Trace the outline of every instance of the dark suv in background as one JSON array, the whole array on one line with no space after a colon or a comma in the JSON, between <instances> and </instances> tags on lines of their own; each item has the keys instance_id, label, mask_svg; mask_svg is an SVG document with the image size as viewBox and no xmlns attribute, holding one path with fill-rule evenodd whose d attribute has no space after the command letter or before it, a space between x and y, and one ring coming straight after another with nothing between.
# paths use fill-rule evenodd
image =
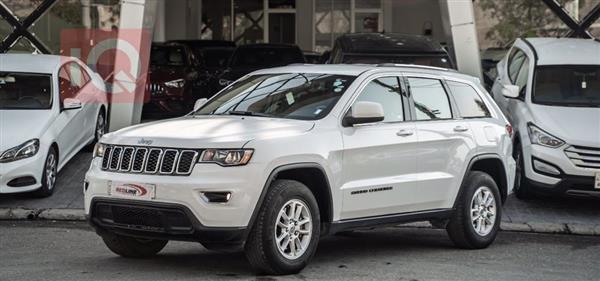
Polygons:
<instances>
[{"instance_id":1,"label":"dark suv in background","mask_svg":"<svg viewBox=\"0 0 600 281\"><path fill-rule=\"evenodd\" d=\"M440 44L427 36L401 34L381 33L357 33L355 34L345 34L338 37L335 42L329 58L328 63L333 64L380 64L384 63L411 64L431 66L446 68L455 70L455 66L447 52Z\"/></svg>"},{"instance_id":2,"label":"dark suv in background","mask_svg":"<svg viewBox=\"0 0 600 281\"><path fill-rule=\"evenodd\" d=\"M143 113L143 117L169 117L186 113L192 109L195 100L203 96L200 85L203 84L206 78L201 72L201 66L190 48L184 45L176 43L153 43L151 49L150 62L148 74L148 80L146 84Z\"/></svg>"},{"instance_id":3,"label":"dark suv in background","mask_svg":"<svg viewBox=\"0 0 600 281\"><path fill-rule=\"evenodd\" d=\"M224 87L241 77L253 71L260 69L281 66L296 63L306 63L305 57L298 46L285 44L250 44L237 47L229 61L227 69L223 72L218 81L218 85L219 89Z\"/></svg>"}]
</instances>

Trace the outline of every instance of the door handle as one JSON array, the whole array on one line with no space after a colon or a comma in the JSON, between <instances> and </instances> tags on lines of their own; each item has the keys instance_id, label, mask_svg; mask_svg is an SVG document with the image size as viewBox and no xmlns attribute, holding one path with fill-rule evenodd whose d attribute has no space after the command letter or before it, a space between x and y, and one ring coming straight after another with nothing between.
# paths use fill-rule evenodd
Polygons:
<instances>
[{"instance_id":1,"label":"door handle","mask_svg":"<svg viewBox=\"0 0 600 281\"><path fill-rule=\"evenodd\" d=\"M464 126L456 126L454 129L455 132L463 132L468 131L468 128Z\"/></svg>"},{"instance_id":2,"label":"door handle","mask_svg":"<svg viewBox=\"0 0 600 281\"><path fill-rule=\"evenodd\" d=\"M398 136L402 137L406 137L410 136L414 134L415 133L411 130L409 130L403 129L399 131L395 134Z\"/></svg>"}]
</instances>

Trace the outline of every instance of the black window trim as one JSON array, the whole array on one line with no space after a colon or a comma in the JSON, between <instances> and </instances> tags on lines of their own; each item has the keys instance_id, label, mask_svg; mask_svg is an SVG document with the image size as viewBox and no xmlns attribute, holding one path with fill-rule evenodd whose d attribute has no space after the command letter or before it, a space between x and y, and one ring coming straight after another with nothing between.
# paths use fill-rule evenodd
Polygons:
<instances>
[{"instance_id":1,"label":"black window trim","mask_svg":"<svg viewBox=\"0 0 600 281\"><path fill-rule=\"evenodd\" d=\"M404 77L409 95L409 103L411 114L411 121L418 122L431 122L442 121L455 120L459 119L459 112L457 111L457 107L454 100L450 94L449 88L444 78L435 75L429 74L422 74L424 75L416 74L408 74L404 76ZM414 105L414 101L409 82L407 78L416 78L423 79L438 80L441 84L449 103L451 118L443 118L423 120L418 120L416 114L416 109Z\"/></svg>"}]
</instances>

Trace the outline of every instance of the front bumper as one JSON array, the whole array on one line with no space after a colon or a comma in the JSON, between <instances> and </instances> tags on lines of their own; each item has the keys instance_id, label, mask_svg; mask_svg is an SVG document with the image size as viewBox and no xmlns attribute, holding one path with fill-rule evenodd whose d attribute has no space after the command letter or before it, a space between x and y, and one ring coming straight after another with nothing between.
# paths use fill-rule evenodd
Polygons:
<instances>
[{"instance_id":1,"label":"front bumper","mask_svg":"<svg viewBox=\"0 0 600 281\"><path fill-rule=\"evenodd\" d=\"M183 205L151 202L141 202L133 200L117 199L94 199L91 203L91 210L88 217L88 221L101 236L105 232L126 236L146 239L192 241L196 241L208 246L213 245L219 245L219 247L235 248L244 244L246 227L207 227L201 224L195 217L192 211Z\"/></svg>"},{"instance_id":2,"label":"front bumper","mask_svg":"<svg viewBox=\"0 0 600 281\"><path fill-rule=\"evenodd\" d=\"M194 218L201 226L215 228L244 228L248 226L253 212L261 193L266 179L263 178L264 172L259 165L251 163L245 166L233 167L222 167L216 164L196 164L189 176L161 175L109 172L100 170L101 158L94 158L92 162L90 169L86 174L84 189L84 205L86 215L90 215L93 203L99 200L110 200L125 199L142 204L173 204L189 210L189 216ZM156 195L152 198L142 198L120 194L109 194L109 187L111 183L147 184L154 185ZM210 203L202 196L202 192L231 192L231 197L227 203Z\"/></svg>"},{"instance_id":3,"label":"front bumper","mask_svg":"<svg viewBox=\"0 0 600 281\"><path fill-rule=\"evenodd\" d=\"M536 192L548 194L567 195L585 197L600 197L600 189L595 189L595 174L600 173L600 169L593 169L577 167L565 154L564 147L555 149L536 145L529 145L523 148L525 175L529 184ZM552 167L559 171L557 175L546 173L534 168L534 159Z\"/></svg>"},{"instance_id":4,"label":"front bumper","mask_svg":"<svg viewBox=\"0 0 600 281\"><path fill-rule=\"evenodd\" d=\"M45 160L41 147L37 154L31 157L7 163L0 163L0 193L16 193L32 191L41 188L41 179L43 172L43 168ZM20 179L24 179L18 184L14 184Z\"/></svg>"}]
</instances>

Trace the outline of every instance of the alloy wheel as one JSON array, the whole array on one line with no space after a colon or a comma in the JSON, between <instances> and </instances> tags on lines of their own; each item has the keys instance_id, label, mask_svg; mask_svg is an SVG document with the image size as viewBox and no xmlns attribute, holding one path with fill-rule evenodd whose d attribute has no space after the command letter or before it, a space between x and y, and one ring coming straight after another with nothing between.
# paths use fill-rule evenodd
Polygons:
<instances>
[{"instance_id":1,"label":"alloy wheel","mask_svg":"<svg viewBox=\"0 0 600 281\"><path fill-rule=\"evenodd\" d=\"M287 259L294 260L303 255L308 248L312 234L312 220L310 211L307 206L303 201L297 199L293 199L285 203L278 214L274 231L275 231L275 241L278 251Z\"/></svg>"},{"instance_id":2,"label":"alloy wheel","mask_svg":"<svg viewBox=\"0 0 600 281\"><path fill-rule=\"evenodd\" d=\"M472 225L476 233L481 236L485 236L492 232L496 222L497 216L497 209L496 200L493 193L489 187L483 186L476 190L471 201L471 211L470 213Z\"/></svg>"},{"instance_id":3,"label":"alloy wheel","mask_svg":"<svg viewBox=\"0 0 600 281\"><path fill-rule=\"evenodd\" d=\"M103 114L99 114L97 119L96 130L96 139L99 141L102 136L104 135L105 131L105 123L104 116Z\"/></svg>"},{"instance_id":4,"label":"alloy wheel","mask_svg":"<svg viewBox=\"0 0 600 281\"><path fill-rule=\"evenodd\" d=\"M52 190L54 187L56 180L57 167L56 158L54 153L50 153L46 161L46 166L45 170L46 178L46 183L48 190Z\"/></svg>"}]
</instances>

